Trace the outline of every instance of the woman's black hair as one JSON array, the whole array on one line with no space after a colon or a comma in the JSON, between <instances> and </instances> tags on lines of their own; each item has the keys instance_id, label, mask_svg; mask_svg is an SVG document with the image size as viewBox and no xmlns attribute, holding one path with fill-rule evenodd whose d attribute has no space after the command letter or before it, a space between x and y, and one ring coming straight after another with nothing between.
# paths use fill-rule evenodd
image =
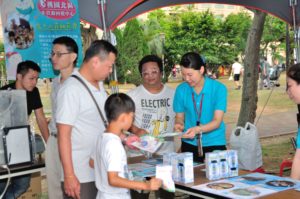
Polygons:
<instances>
[{"instance_id":1,"label":"woman's black hair","mask_svg":"<svg viewBox=\"0 0 300 199\"><path fill-rule=\"evenodd\" d=\"M200 70L203 65L204 68L206 73L206 65L203 59L200 55L200 54L193 52L189 52L185 54L184 54L181 59L180 64L182 67L187 68L191 68L195 70Z\"/></svg>"},{"instance_id":2,"label":"woman's black hair","mask_svg":"<svg viewBox=\"0 0 300 199\"><path fill-rule=\"evenodd\" d=\"M293 65L288 69L287 73L287 77L292 79L298 83L296 84L300 84L300 63L298 63Z\"/></svg>"},{"instance_id":3,"label":"woman's black hair","mask_svg":"<svg viewBox=\"0 0 300 199\"><path fill-rule=\"evenodd\" d=\"M105 103L105 112L108 122L110 122L116 120L122 113L126 113L135 112L135 105L133 100L127 95L123 93L116 93L109 96Z\"/></svg>"}]
</instances>

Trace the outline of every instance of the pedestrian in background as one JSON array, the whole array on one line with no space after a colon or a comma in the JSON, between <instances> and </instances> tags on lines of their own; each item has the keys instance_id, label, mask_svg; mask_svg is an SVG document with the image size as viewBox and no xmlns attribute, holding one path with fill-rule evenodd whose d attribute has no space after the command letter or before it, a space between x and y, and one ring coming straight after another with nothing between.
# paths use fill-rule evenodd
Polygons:
<instances>
[{"instance_id":1,"label":"pedestrian in background","mask_svg":"<svg viewBox=\"0 0 300 199\"><path fill-rule=\"evenodd\" d=\"M237 90L239 90L241 87L240 82L239 84L240 77L242 73L243 69L243 66L238 62L238 58L236 58L235 61L232 66L232 71L231 71L234 81L236 87L234 88Z\"/></svg>"}]
</instances>

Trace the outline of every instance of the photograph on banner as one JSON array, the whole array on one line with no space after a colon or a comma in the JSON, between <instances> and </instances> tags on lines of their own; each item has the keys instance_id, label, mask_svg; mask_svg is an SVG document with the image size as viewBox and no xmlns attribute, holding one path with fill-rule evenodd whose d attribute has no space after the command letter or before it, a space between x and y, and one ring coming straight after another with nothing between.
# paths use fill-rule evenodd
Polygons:
<instances>
[{"instance_id":1,"label":"photograph on banner","mask_svg":"<svg viewBox=\"0 0 300 199\"><path fill-rule=\"evenodd\" d=\"M49 1L43 0L0 0L2 25L3 31L5 53L7 80L14 80L16 77L16 69L19 62L27 60L31 60L39 64L42 70L39 78L52 78L56 76L49 59L52 47L52 41L56 38L62 36L68 36L74 39L77 43L79 47L79 52L82 52L81 36L80 31L80 24L78 4L77 0L53 0ZM78 64L80 66L82 59L82 53L79 53Z\"/></svg>"}]
</instances>

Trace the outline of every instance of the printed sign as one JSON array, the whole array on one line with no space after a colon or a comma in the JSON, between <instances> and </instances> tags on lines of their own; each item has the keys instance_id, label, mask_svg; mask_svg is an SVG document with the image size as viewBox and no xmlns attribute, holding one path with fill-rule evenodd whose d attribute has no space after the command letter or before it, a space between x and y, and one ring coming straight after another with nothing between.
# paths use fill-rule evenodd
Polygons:
<instances>
[{"instance_id":1,"label":"printed sign","mask_svg":"<svg viewBox=\"0 0 300 199\"><path fill-rule=\"evenodd\" d=\"M40 78L51 78L55 76L51 63L49 59L51 54L52 42L55 38L62 36L68 36L74 39L77 43L79 47L79 53L82 52L81 44L80 25L77 0L0 0L2 22L3 30L7 78L11 80L16 78L16 69L19 62L27 60L31 60L37 63L42 69L40 76ZM82 58L82 54L80 53L79 54L78 64L80 65Z\"/></svg>"}]
</instances>

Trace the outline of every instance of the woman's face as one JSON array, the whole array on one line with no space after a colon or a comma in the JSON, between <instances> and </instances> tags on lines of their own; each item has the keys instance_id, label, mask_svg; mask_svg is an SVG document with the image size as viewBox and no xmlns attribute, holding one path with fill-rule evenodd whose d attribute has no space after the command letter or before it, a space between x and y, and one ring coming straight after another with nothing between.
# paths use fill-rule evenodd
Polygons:
<instances>
[{"instance_id":1,"label":"woman's face","mask_svg":"<svg viewBox=\"0 0 300 199\"><path fill-rule=\"evenodd\" d=\"M289 96L289 98L295 102L296 104L300 104L300 84L296 84L298 83L294 80L290 78L287 78L287 92Z\"/></svg>"},{"instance_id":2,"label":"woman's face","mask_svg":"<svg viewBox=\"0 0 300 199\"><path fill-rule=\"evenodd\" d=\"M196 70L192 68L189 68L181 67L182 76L185 81L192 87L196 86L203 78L204 67L200 67L202 68L200 70Z\"/></svg>"}]
</instances>

